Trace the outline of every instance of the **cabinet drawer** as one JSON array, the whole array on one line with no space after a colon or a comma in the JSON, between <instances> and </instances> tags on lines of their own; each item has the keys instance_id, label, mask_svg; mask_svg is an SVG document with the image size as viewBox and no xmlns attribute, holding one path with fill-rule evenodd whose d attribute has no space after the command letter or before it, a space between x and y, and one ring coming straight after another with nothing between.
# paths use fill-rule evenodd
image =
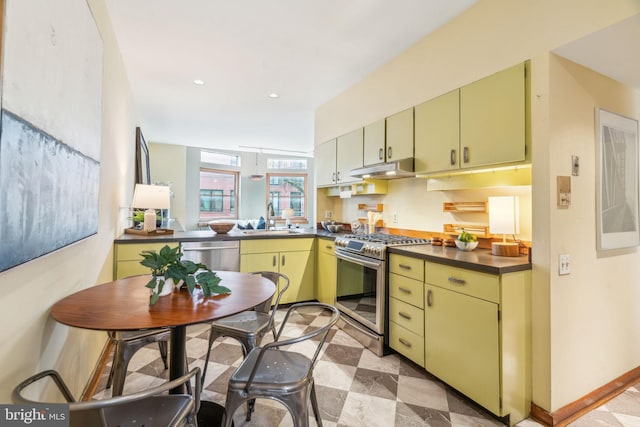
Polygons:
<instances>
[{"instance_id":1,"label":"cabinet drawer","mask_svg":"<svg viewBox=\"0 0 640 427\"><path fill-rule=\"evenodd\" d=\"M143 251L148 250L153 250L158 251L167 244L172 248L179 245L179 242L171 242L167 243L154 243L132 244L115 244L116 254L116 261L131 260L141 260L144 258L139 254Z\"/></svg>"},{"instance_id":2,"label":"cabinet drawer","mask_svg":"<svg viewBox=\"0 0 640 427\"><path fill-rule=\"evenodd\" d=\"M240 253L243 254L254 253L277 252L302 251L309 251L313 249L314 238L292 238L288 239L266 239L244 240L240 242Z\"/></svg>"},{"instance_id":3,"label":"cabinet drawer","mask_svg":"<svg viewBox=\"0 0 640 427\"><path fill-rule=\"evenodd\" d=\"M126 277L138 275L143 274L151 274L151 270L147 267L141 265L138 260L133 261L129 260L125 261L120 261L116 263L115 279L120 279Z\"/></svg>"},{"instance_id":4,"label":"cabinet drawer","mask_svg":"<svg viewBox=\"0 0 640 427\"><path fill-rule=\"evenodd\" d=\"M424 336L424 311L416 307L394 298L389 298L389 320L405 328L422 337Z\"/></svg>"},{"instance_id":5,"label":"cabinet drawer","mask_svg":"<svg viewBox=\"0 0 640 427\"><path fill-rule=\"evenodd\" d=\"M418 335L393 322L389 322L389 333L390 347L419 365L419 366L424 367L424 337Z\"/></svg>"},{"instance_id":6,"label":"cabinet drawer","mask_svg":"<svg viewBox=\"0 0 640 427\"><path fill-rule=\"evenodd\" d=\"M317 243L318 249L318 253L323 253L328 254L335 255L335 242L334 240L318 238Z\"/></svg>"},{"instance_id":7,"label":"cabinet drawer","mask_svg":"<svg viewBox=\"0 0 640 427\"><path fill-rule=\"evenodd\" d=\"M389 272L408 277L422 282L424 279L424 262L422 259L396 254L390 254L389 261Z\"/></svg>"},{"instance_id":8,"label":"cabinet drawer","mask_svg":"<svg viewBox=\"0 0 640 427\"><path fill-rule=\"evenodd\" d=\"M499 276L470 270L433 263L427 261L425 264L425 282L434 285L479 298L489 301L499 303Z\"/></svg>"},{"instance_id":9,"label":"cabinet drawer","mask_svg":"<svg viewBox=\"0 0 640 427\"><path fill-rule=\"evenodd\" d=\"M423 282L402 276L394 273L390 273L389 278L389 295L392 297L422 309L424 308L424 287Z\"/></svg>"}]
</instances>

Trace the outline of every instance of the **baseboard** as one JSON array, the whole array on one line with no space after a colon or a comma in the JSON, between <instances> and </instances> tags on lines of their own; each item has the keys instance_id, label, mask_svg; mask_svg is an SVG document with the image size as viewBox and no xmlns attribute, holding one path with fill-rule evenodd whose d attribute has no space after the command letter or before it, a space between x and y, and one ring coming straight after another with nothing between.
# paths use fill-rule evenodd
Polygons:
<instances>
[{"instance_id":1,"label":"baseboard","mask_svg":"<svg viewBox=\"0 0 640 427\"><path fill-rule=\"evenodd\" d=\"M106 366L112 358L114 347L113 341L107 338L104 348L84 389L81 396L80 401L86 401L92 399L96 392L103 375Z\"/></svg>"},{"instance_id":2,"label":"baseboard","mask_svg":"<svg viewBox=\"0 0 640 427\"><path fill-rule=\"evenodd\" d=\"M560 427L564 426L590 411L598 407L622 393L627 389L640 381L640 366L639 366L577 400L551 413L541 408L533 403L531 405L530 417L540 423L547 426Z\"/></svg>"}]
</instances>

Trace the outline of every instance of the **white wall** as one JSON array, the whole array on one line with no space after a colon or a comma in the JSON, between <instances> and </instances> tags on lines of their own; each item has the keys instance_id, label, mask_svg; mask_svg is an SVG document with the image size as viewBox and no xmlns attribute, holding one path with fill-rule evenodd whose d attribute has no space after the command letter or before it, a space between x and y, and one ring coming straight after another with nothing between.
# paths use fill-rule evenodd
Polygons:
<instances>
[{"instance_id":1,"label":"white wall","mask_svg":"<svg viewBox=\"0 0 640 427\"><path fill-rule=\"evenodd\" d=\"M102 125L99 216L99 227L96 235L33 261L0 273L0 322L3 326L0 330L0 366L0 402L11 403L11 390L21 380L37 371L51 368L59 370L68 382L74 395L79 396L92 371L106 341L106 334L70 328L59 324L48 315L51 305L64 296L95 284L111 280L113 261L113 239L121 234L126 224L127 209L120 209L130 204L134 179L135 116L132 97L103 0L89 0L90 5L104 42L104 59ZM40 99L33 99L35 105Z\"/></svg>"},{"instance_id":2,"label":"white wall","mask_svg":"<svg viewBox=\"0 0 640 427\"><path fill-rule=\"evenodd\" d=\"M531 63L531 95L533 183L530 204L531 218L529 222L533 244L533 350L532 359L533 402L544 409L553 411L590 392L640 363L640 324L633 313L640 312L634 284L640 283L639 258L634 249L614 258L595 255L594 187L594 168L584 167L573 196L579 198L568 211L555 210L555 175L570 175L570 155L578 147L584 164L593 164L593 123L580 120L577 134L566 128L574 119L560 113L550 97L565 80L551 80L561 78L548 58L551 50L639 13L640 3L633 0L579 0L520 2L505 0L483 0L453 21L424 39L358 83L316 110L315 145L528 59ZM436 225L444 193L424 193L417 182L410 180L394 182L392 195L385 199L401 216L398 227L426 229ZM557 254L572 253L572 275L560 279L557 275ZM636 97L625 94L626 105L612 105L638 117ZM333 202L340 211L352 215L354 200ZM589 94L579 94L584 102L579 111L593 110L594 101ZM560 92L562 97L572 98L573 93ZM323 210L328 204L323 200L317 203Z\"/></svg>"}]
</instances>

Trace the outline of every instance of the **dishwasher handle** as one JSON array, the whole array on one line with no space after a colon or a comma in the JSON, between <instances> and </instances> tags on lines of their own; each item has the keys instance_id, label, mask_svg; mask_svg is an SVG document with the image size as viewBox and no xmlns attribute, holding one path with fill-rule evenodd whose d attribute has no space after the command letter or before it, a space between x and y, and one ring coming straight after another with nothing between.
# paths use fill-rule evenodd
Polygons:
<instances>
[{"instance_id":1,"label":"dishwasher handle","mask_svg":"<svg viewBox=\"0 0 640 427\"><path fill-rule=\"evenodd\" d=\"M182 250L183 252L192 251L202 251L219 250L234 249L234 247L225 246L223 247L212 246L208 246L206 247L192 247L194 248L187 247L183 247Z\"/></svg>"}]
</instances>

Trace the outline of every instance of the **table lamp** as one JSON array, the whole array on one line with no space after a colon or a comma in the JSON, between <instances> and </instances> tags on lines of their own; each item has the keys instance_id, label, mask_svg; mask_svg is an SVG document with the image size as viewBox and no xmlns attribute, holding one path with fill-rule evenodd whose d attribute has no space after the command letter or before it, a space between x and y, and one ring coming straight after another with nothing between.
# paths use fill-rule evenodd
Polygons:
<instances>
[{"instance_id":1,"label":"table lamp","mask_svg":"<svg viewBox=\"0 0 640 427\"><path fill-rule=\"evenodd\" d=\"M145 209L144 217L143 230L148 232L156 230L156 209L170 209L170 189L168 186L164 186L140 184L136 184L132 202L132 208Z\"/></svg>"},{"instance_id":2,"label":"table lamp","mask_svg":"<svg viewBox=\"0 0 640 427\"><path fill-rule=\"evenodd\" d=\"M492 234L502 234L503 238L502 242L492 242L492 254L500 256L519 256L519 242L506 242L506 235L514 235L519 233L519 198L516 196L501 196L497 197L488 197L489 209L489 232Z\"/></svg>"},{"instance_id":3,"label":"table lamp","mask_svg":"<svg viewBox=\"0 0 640 427\"><path fill-rule=\"evenodd\" d=\"M281 215L284 220L285 218L285 224L289 229L291 226L291 222L290 218L293 218L295 215L294 210L290 208L283 210Z\"/></svg>"}]
</instances>

